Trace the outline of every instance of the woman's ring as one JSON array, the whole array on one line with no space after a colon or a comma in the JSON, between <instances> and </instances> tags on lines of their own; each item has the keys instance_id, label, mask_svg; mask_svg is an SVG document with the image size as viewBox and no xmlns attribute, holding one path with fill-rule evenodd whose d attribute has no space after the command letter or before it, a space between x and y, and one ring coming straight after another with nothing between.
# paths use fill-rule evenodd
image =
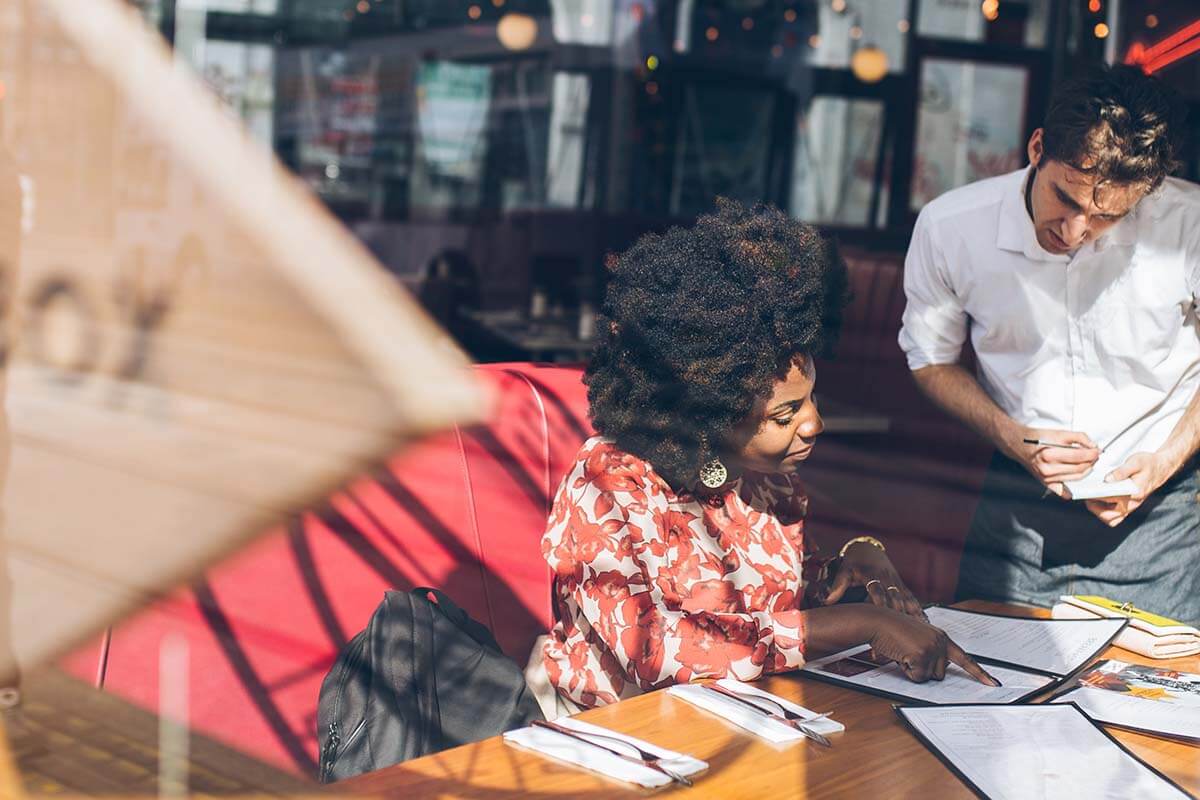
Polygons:
<instances>
[{"instance_id":1,"label":"woman's ring","mask_svg":"<svg viewBox=\"0 0 1200 800\"><path fill-rule=\"evenodd\" d=\"M864 587L868 590L873 583L880 583L882 582L878 579L872 579L867 582Z\"/></svg>"},{"instance_id":2,"label":"woman's ring","mask_svg":"<svg viewBox=\"0 0 1200 800\"><path fill-rule=\"evenodd\" d=\"M891 590L899 591L898 587L894 585L887 586L885 591L893 591Z\"/></svg>"}]
</instances>

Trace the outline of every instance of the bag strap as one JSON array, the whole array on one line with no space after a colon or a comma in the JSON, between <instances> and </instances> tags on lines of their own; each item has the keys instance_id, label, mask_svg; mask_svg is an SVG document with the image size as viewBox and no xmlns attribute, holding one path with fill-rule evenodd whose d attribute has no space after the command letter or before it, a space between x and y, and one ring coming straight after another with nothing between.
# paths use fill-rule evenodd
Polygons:
<instances>
[{"instance_id":1,"label":"bag strap","mask_svg":"<svg viewBox=\"0 0 1200 800\"><path fill-rule=\"evenodd\" d=\"M442 611L444 615L457 625L463 628L471 619L464 610L453 601L450 597L440 590L432 587L418 587L413 589L412 593L424 599L428 599L427 595L432 595L434 601Z\"/></svg>"},{"instance_id":2,"label":"bag strap","mask_svg":"<svg viewBox=\"0 0 1200 800\"><path fill-rule=\"evenodd\" d=\"M432 595L433 603L444 616L457 627L481 645L497 652L502 652L500 647L493 634L486 626L473 619L447 595L440 590L430 587L419 587L412 590L412 594L428 602L428 596Z\"/></svg>"}]
</instances>

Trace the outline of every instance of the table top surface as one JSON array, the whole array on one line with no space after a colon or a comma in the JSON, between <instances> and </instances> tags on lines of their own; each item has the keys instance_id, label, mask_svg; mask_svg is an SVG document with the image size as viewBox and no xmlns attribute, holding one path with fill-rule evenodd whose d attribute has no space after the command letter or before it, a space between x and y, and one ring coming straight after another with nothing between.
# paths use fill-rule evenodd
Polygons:
<instances>
[{"instance_id":1,"label":"table top surface","mask_svg":"<svg viewBox=\"0 0 1200 800\"><path fill-rule=\"evenodd\" d=\"M696 778L694 788L669 787L653 792L655 798L671 796L746 798L780 797L971 798L976 796L900 723L891 700L793 675L772 676L756 684L815 711L829 712L847 727L828 750L803 741L777 747L661 691L580 713L579 718L708 761L710 770ZM336 789L394 797L536 798L545 797L601 798L646 796L649 792L505 744L498 736L335 784ZM1200 795L1200 747L1111 728L1107 730L1131 751L1195 795ZM1200 656L1156 661L1112 646L1101 656L1200 673ZM1027 616L1048 616L1046 611L973 601L959 607Z\"/></svg>"}]
</instances>

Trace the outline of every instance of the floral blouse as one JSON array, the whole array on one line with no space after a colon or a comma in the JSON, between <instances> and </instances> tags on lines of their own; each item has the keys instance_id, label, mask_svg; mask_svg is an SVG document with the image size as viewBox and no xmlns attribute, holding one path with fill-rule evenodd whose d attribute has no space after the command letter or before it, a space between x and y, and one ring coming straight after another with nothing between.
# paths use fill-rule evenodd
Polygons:
<instances>
[{"instance_id":1,"label":"floral blouse","mask_svg":"<svg viewBox=\"0 0 1200 800\"><path fill-rule=\"evenodd\" d=\"M595 436L584 443L576 462L559 487L541 547L555 574L554 591L555 624L543 653L549 678L558 691L583 707L602 705L652 689L697 678L733 676L746 681L803 665L805 633L800 610L805 590L815 576L818 559L805 559L803 526L808 500L794 477L748 473L709 498L673 492L646 461L621 450L609 440Z\"/></svg>"}]
</instances>

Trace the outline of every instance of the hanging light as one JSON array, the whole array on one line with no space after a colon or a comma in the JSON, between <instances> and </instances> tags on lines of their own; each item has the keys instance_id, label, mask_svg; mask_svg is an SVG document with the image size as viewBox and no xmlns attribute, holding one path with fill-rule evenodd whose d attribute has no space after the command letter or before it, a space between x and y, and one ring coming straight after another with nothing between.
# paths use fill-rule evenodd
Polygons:
<instances>
[{"instance_id":1,"label":"hanging light","mask_svg":"<svg viewBox=\"0 0 1200 800\"><path fill-rule=\"evenodd\" d=\"M851 69L856 78L864 83L877 83L887 75L888 69L888 61L886 53L871 43L855 51L851 59Z\"/></svg>"},{"instance_id":2,"label":"hanging light","mask_svg":"<svg viewBox=\"0 0 1200 800\"><path fill-rule=\"evenodd\" d=\"M503 15L497 24L496 33L501 44L507 49L513 51L520 51L528 49L536 40L538 33L538 25L536 20L531 16L521 13L511 12Z\"/></svg>"}]
</instances>

